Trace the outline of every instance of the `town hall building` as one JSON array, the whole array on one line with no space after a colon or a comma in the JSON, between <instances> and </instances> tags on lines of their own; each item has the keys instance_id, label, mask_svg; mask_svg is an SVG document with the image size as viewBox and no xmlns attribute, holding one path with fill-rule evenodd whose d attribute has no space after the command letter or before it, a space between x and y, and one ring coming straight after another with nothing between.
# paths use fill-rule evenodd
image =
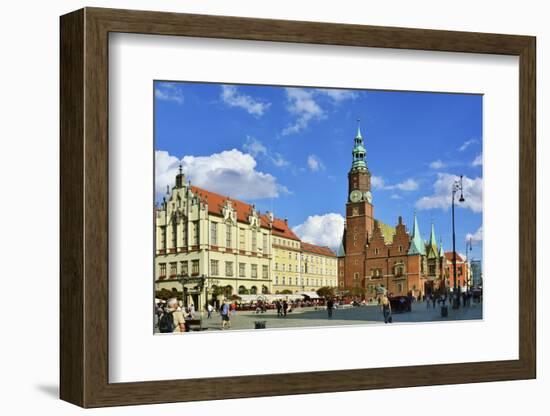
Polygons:
<instances>
[{"instance_id":1,"label":"town hall building","mask_svg":"<svg viewBox=\"0 0 550 416\"><path fill-rule=\"evenodd\" d=\"M437 292L445 288L445 275L444 270L445 254L441 244L437 244L434 225L432 223L429 241L425 242L422 237L416 214L414 215L412 233L408 231L401 216L397 220L397 224L393 227L375 218L375 214L371 184L371 174L368 168L366 158L366 150L359 126L352 153L352 165L348 175L348 196L345 209L346 217L342 240L338 253L338 281L340 290L362 295L369 299L374 298L383 290L395 295L407 295L420 296Z\"/></svg>"}]
</instances>

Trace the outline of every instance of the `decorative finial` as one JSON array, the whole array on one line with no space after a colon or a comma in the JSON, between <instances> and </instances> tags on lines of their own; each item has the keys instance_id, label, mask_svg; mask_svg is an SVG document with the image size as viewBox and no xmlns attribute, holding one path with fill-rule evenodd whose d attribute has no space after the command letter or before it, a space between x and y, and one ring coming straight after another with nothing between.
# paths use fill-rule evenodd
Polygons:
<instances>
[{"instance_id":1,"label":"decorative finial","mask_svg":"<svg viewBox=\"0 0 550 416\"><path fill-rule=\"evenodd\" d=\"M170 188L168 184L167 187L166 193L168 196L170 192L169 191Z\"/></svg>"},{"instance_id":2,"label":"decorative finial","mask_svg":"<svg viewBox=\"0 0 550 416\"><path fill-rule=\"evenodd\" d=\"M357 133L356 137L359 138L361 138L362 137L360 129L360 120L361 122L360 118L357 118Z\"/></svg>"},{"instance_id":3,"label":"decorative finial","mask_svg":"<svg viewBox=\"0 0 550 416\"><path fill-rule=\"evenodd\" d=\"M180 162L179 167L179 173L181 176L182 172L182 165Z\"/></svg>"}]
</instances>

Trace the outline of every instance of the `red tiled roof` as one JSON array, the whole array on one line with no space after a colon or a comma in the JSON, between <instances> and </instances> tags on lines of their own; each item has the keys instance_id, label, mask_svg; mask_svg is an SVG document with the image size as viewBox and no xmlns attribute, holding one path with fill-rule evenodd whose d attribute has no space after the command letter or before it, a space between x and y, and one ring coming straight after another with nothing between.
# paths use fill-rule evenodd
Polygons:
<instances>
[{"instance_id":1,"label":"red tiled roof","mask_svg":"<svg viewBox=\"0 0 550 416\"><path fill-rule=\"evenodd\" d=\"M453 258L453 252L445 252L445 257L448 261L452 262ZM464 260L461 255L457 252L456 255L456 260L459 262L463 262Z\"/></svg>"},{"instance_id":2,"label":"red tiled roof","mask_svg":"<svg viewBox=\"0 0 550 416\"><path fill-rule=\"evenodd\" d=\"M277 236L286 238L297 241L301 241L296 235L289 227L287 221L282 219L274 218L272 232L272 234Z\"/></svg>"},{"instance_id":3,"label":"red tiled roof","mask_svg":"<svg viewBox=\"0 0 550 416\"><path fill-rule=\"evenodd\" d=\"M302 250L306 252L310 252L316 254L324 255L325 256L336 257L336 255L329 247L325 246L318 246L313 244L302 242L301 244Z\"/></svg>"},{"instance_id":4,"label":"red tiled roof","mask_svg":"<svg viewBox=\"0 0 550 416\"><path fill-rule=\"evenodd\" d=\"M237 221L247 223L249 222L248 218L251 213L253 208L253 206L242 201L218 194L195 186L191 186L191 190L207 202L209 213L218 216L223 216L223 206L225 205L225 201L230 200L234 209L237 211ZM266 215L264 213L263 215L259 215L261 227L268 228L269 226L269 221Z\"/></svg>"}]
</instances>

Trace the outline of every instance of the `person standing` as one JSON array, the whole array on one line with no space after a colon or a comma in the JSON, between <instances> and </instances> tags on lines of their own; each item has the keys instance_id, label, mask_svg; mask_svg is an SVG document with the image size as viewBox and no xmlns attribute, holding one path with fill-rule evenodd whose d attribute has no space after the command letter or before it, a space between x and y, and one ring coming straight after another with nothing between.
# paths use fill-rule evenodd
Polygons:
<instances>
[{"instance_id":1,"label":"person standing","mask_svg":"<svg viewBox=\"0 0 550 416\"><path fill-rule=\"evenodd\" d=\"M178 303L176 298L170 298L167 303L167 307L163 314L160 318L159 323L159 329L161 333L184 333L186 329L185 326L185 321L182 310L179 310Z\"/></svg>"},{"instance_id":2,"label":"person standing","mask_svg":"<svg viewBox=\"0 0 550 416\"><path fill-rule=\"evenodd\" d=\"M387 296L384 294L381 300L381 306L384 319L384 321L387 325L387 323L392 323L391 310L391 304Z\"/></svg>"},{"instance_id":3,"label":"person standing","mask_svg":"<svg viewBox=\"0 0 550 416\"><path fill-rule=\"evenodd\" d=\"M226 301L225 300L220 309L220 313L222 320L222 330L226 328L226 327L230 328L231 327L230 316L230 306L228 302Z\"/></svg>"},{"instance_id":4,"label":"person standing","mask_svg":"<svg viewBox=\"0 0 550 416\"><path fill-rule=\"evenodd\" d=\"M427 306L427 310L431 309L430 308L431 301L430 299L430 295L426 295L425 297Z\"/></svg>"},{"instance_id":5,"label":"person standing","mask_svg":"<svg viewBox=\"0 0 550 416\"><path fill-rule=\"evenodd\" d=\"M279 300L276 301L277 316L281 316L281 312L282 306Z\"/></svg>"},{"instance_id":6,"label":"person standing","mask_svg":"<svg viewBox=\"0 0 550 416\"><path fill-rule=\"evenodd\" d=\"M212 313L214 309L212 305L209 302L207 305L207 319L210 319L212 317Z\"/></svg>"},{"instance_id":7,"label":"person standing","mask_svg":"<svg viewBox=\"0 0 550 416\"><path fill-rule=\"evenodd\" d=\"M286 317L287 315L288 308L288 304L286 300L285 301L284 299L282 308L283 310L283 316Z\"/></svg>"},{"instance_id":8,"label":"person standing","mask_svg":"<svg viewBox=\"0 0 550 416\"><path fill-rule=\"evenodd\" d=\"M334 302L333 301L330 297L327 301L327 308L328 318L331 319L333 315Z\"/></svg>"}]
</instances>

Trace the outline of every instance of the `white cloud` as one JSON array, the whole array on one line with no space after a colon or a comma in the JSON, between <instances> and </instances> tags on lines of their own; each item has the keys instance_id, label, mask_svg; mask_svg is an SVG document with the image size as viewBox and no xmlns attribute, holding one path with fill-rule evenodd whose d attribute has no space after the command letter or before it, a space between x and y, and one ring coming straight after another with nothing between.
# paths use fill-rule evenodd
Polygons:
<instances>
[{"instance_id":1,"label":"white cloud","mask_svg":"<svg viewBox=\"0 0 550 416\"><path fill-rule=\"evenodd\" d=\"M431 169L436 169L434 170L442 169L446 165L439 159L430 163L430 165L429 165Z\"/></svg>"},{"instance_id":2,"label":"white cloud","mask_svg":"<svg viewBox=\"0 0 550 416\"><path fill-rule=\"evenodd\" d=\"M307 163L310 170L315 172L316 171L324 170L324 165L321 160L318 156L312 154L308 156Z\"/></svg>"},{"instance_id":3,"label":"white cloud","mask_svg":"<svg viewBox=\"0 0 550 416\"><path fill-rule=\"evenodd\" d=\"M398 194L392 194L390 197L391 199L398 200L403 199L401 198L403 197Z\"/></svg>"},{"instance_id":4,"label":"white cloud","mask_svg":"<svg viewBox=\"0 0 550 416\"><path fill-rule=\"evenodd\" d=\"M250 114L256 116L262 116L266 110L270 107L271 103L259 101L250 96L238 93L237 87L229 85L222 85L222 90L220 96L223 102L232 107L236 107L241 108L245 110Z\"/></svg>"},{"instance_id":5,"label":"white cloud","mask_svg":"<svg viewBox=\"0 0 550 416\"><path fill-rule=\"evenodd\" d=\"M418 189L419 185L417 181L411 178L409 178L402 182L395 184L387 184L383 178L379 176L371 176L371 184L374 189L385 190L413 191Z\"/></svg>"},{"instance_id":6,"label":"white cloud","mask_svg":"<svg viewBox=\"0 0 550 416\"><path fill-rule=\"evenodd\" d=\"M481 166L483 163L482 156L480 153L479 156L478 154L474 160L473 159L472 166Z\"/></svg>"},{"instance_id":7,"label":"white cloud","mask_svg":"<svg viewBox=\"0 0 550 416\"><path fill-rule=\"evenodd\" d=\"M316 92L327 96L333 100L336 104L349 99L355 99L358 97L358 93L352 90L334 89L317 89Z\"/></svg>"},{"instance_id":8,"label":"white cloud","mask_svg":"<svg viewBox=\"0 0 550 416\"><path fill-rule=\"evenodd\" d=\"M337 250L342 238L344 227L344 218L342 215L335 213L329 213L322 215L317 215L309 216L305 222L293 228L293 230L302 240L306 242L323 246L327 246L335 250Z\"/></svg>"},{"instance_id":9,"label":"white cloud","mask_svg":"<svg viewBox=\"0 0 550 416\"><path fill-rule=\"evenodd\" d=\"M285 88L288 103L287 108L289 112L297 117L294 123L288 126L283 130L282 134L287 135L299 132L307 127L310 121L325 118L325 112L317 103L314 99L313 92L298 88Z\"/></svg>"},{"instance_id":10,"label":"white cloud","mask_svg":"<svg viewBox=\"0 0 550 416\"><path fill-rule=\"evenodd\" d=\"M183 93L178 85L173 83L163 83L158 83L155 89L155 96L158 100L175 102L178 104L182 104L184 101L184 97Z\"/></svg>"},{"instance_id":11,"label":"white cloud","mask_svg":"<svg viewBox=\"0 0 550 416\"><path fill-rule=\"evenodd\" d=\"M440 209L447 210L451 205L451 192L454 181L458 179L457 175L453 175L446 173L438 173L438 177L433 186L434 194L420 198L416 203L417 209ZM459 194L455 198L455 205L458 207L467 208L475 212L482 212L482 178L478 177L472 179L465 176L463 179L463 186L464 202L458 202Z\"/></svg>"},{"instance_id":12,"label":"white cloud","mask_svg":"<svg viewBox=\"0 0 550 416\"><path fill-rule=\"evenodd\" d=\"M295 122L287 126L282 132L283 136L297 133L307 128L310 122L314 120L320 120L326 117L326 111L320 105L316 99L322 96L328 97L331 104L336 105L345 100L356 99L359 95L356 91L340 89L313 89L291 88L286 88L287 110L292 114L296 116Z\"/></svg>"},{"instance_id":13,"label":"white cloud","mask_svg":"<svg viewBox=\"0 0 550 416\"><path fill-rule=\"evenodd\" d=\"M157 198L161 197L166 191L166 185L173 186L178 169L178 165L181 163L183 171L192 184L210 191L215 192L235 198L246 199L276 198L282 193L289 192L287 188L279 184L274 176L256 170L256 161L251 155L243 153L235 149L206 156L184 156L181 161L167 152L158 150L155 152L156 162L156 190Z\"/></svg>"},{"instance_id":14,"label":"white cloud","mask_svg":"<svg viewBox=\"0 0 550 416\"><path fill-rule=\"evenodd\" d=\"M469 139L471 140L466 140L459 148L458 150L461 152L465 151L465 150L473 144L477 143L479 141L476 139Z\"/></svg>"},{"instance_id":15,"label":"white cloud","mask_svg":"<svg viewBox=\"0 0 550 416\"><path fill-rule=\"evenodd\" d=\"M472 234L470 233L467 234L465 240L469 242L471 238L472 243L478 243L482 241L483 239L483 233L482 226L480 226L475 233Z\"/></svg>"},{"instance_id":16,"label":"white cloud","mask_svg":"<svg viewBox=\"0 0 550 416\"><path fill-rule=\"evenodd\" d=\"M246 141L243 146L243 149L253 157L255 158L259 155L263 155L266 156L267 154L267 149L262 143L262 142L250 136L247 136Z\"/></svg>"},{"instance_id":17,"label":"white cloud","mask_svg":"<svg viewBox=\"0 0 550 416\"><path fill-rule=\"evenodd\" d=\"M385 182L383 178L379 176L372 176L371 179L371 184L374 189L384 189L385 185Z\"/></svg>"},{"instance_id":18,"label":"white cloud","mask_svg":"<svg viewBox=\"0 0 550 416\"><path fill-rule=\"evenodd\" d=\"M265 145L259 140L251 136L247 136L246 141L243 145L243 150L255 158L259 156L265 157L275 165L275 166L280 167L286 166L290 164L280 153L270 153Z\"/></svg>"},{"instance_id":19,"label":"white cloud","mask_svg":"<svg viewBox=\"0 0 550 416\"><path fill-rule=\"evenodd\" d=\"M413 179L410 178L398 184L388 186L387 189L397 189L403 191L412 191L417 190L419 186L417 181Z\"/></svg>"}]
</instances>

